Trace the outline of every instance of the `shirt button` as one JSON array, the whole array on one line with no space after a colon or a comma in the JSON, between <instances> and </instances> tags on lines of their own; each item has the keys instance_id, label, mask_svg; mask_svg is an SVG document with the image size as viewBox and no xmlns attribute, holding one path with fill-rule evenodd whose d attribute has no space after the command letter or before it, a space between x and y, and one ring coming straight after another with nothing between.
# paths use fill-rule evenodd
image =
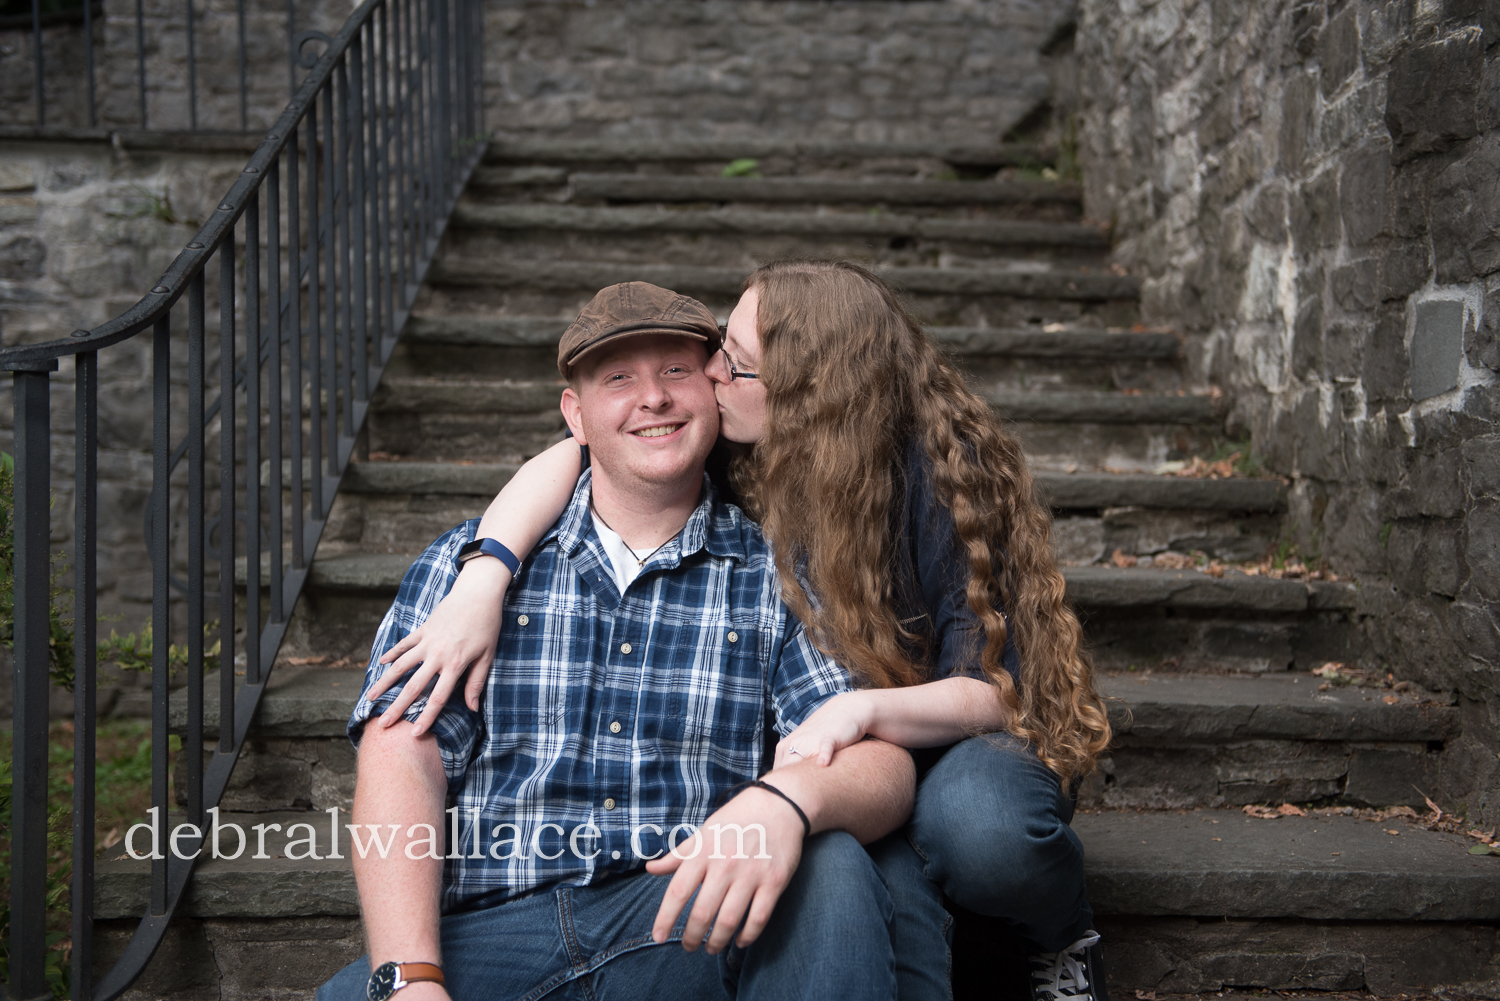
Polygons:
<instances>
[{"instance_id":1,"label":"shirt button","mask_svg":"<svg viewBox=\"0 0 1500 1001\"><path fill-rule=\"evenodd\" d=\"M606 811L611 811L615 809L616 805L616 801L612 798L606 798L603 805Z\"/></svg>"},{"instance_id":2,"label":"shirt button","mask_svg":"<svg viewBox=\"0 0 1500 1001\"><path fill-rule=\"evenodd\" d=\"M627 655L632 652L632 645L627 642L621 645L620 652Z\"/></svg>"},{"instance_id":3,"label":"shirt button","mask_svg":"<svg viewBox=\"0 0 1500 1001\"><path fill-rule=\"evenodd\" d=\"M616 734L621 733L622 727L619 721L612 721L609 726L611 732Z\"/></svg>"},{"instance_id":4,"label":"shirt button","mask_svg":"<svg viewBox=\"0 0 1500 1001\"><path fill-rule=\"evenodd\" d=\"M517 620L518 624L523 627L529 625L529 616L525 614L521 614Z\"/></svg>"},{"instance_id":5,"label":"shirt button","mask_svg":"<svg viewBox=\"0 0 1500 1001\"><path fill-rule=\"evenodd\" d=\"M735 631L730 631L727 636L729 643L736 643L738 640L738 633Z\"/></svg>"},{"instance_id":6,"label":"shirt button","mask_svg":"<svg viewBox=\"0 0 1500 1001\"><path fill-rule=\"evenodd\" d=\"M618 860L621 856L621 852L615 849L612 853L612 859Z\"/></svg>"}]
</instances>

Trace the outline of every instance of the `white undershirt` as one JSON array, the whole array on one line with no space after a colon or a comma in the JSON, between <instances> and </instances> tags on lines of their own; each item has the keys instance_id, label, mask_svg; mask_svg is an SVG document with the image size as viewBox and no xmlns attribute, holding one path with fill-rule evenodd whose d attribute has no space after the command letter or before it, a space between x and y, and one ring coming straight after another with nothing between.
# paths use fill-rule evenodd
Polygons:
<instances>
[{"instance_id":1,"label":"white undershirt","mask_svg":"<svg viewBox=\"0 0 1500 1001\"><path fill-rule=\"evenodd\" d=\"M622 596L631 582L638 576L642 568L642 562L653 553L654 549L637 551L628 546L620 536L601 521L599 517L591 511L591 516L597 533L610 562L610 567L619 591Z\"/></svg>"}]
</instances>

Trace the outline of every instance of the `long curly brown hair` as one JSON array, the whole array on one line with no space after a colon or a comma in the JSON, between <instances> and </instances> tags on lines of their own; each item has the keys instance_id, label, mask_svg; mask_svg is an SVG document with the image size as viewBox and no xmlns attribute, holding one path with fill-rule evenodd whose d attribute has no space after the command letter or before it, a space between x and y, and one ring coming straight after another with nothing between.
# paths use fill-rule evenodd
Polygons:
<instances>
[{"instance_id":1,"label":"long curly brown hair","mask_svg":"<svg viewBox=\"0 0 1500 1001\"><path fill-rule=\"evenodd\" d=\"M916 437L926 453L938 499L949 507L971 568L966 597L986 632L980 664L1008 711L1008 730L1031 744L1043 762L1066 781L1088 773L1110 740L1110 727L1082 641L1079 621L1064 599L1064 581L1049 548L1050 515L1034 496L1033 479L1018 443L921 330L886 283L864 268L843 261L784 261L762 266L743 285L758 292L757 326L761 345L760 375L767 392L766 434L735 470L736 487L772 542L787 604L809 626L817 643L873 687L909 686L929 680L927 668L911 660L911 645L922 641L899 622L892 596L892 503L900 503L900 468L908 441ZM1020 690L1002 664L1007 628L1006 609L1022 665ZM814 605L796 584L798 568L817 598Z\"/></svg>"}]
</instances>

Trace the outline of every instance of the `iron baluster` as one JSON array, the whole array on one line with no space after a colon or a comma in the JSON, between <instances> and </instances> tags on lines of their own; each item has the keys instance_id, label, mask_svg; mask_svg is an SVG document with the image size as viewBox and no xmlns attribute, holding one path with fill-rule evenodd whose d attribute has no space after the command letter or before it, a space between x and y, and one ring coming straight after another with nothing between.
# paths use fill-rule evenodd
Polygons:
<instances>
[{"instance_id":1,"label":"iron baluster","mask_svg":"<svg viewBox=\"0 0 1500 1001\"><path fill-rule=\"evenodd\" d=\"M292 517L292 567L296 570L305 569L306 563L303 534L304 519L303 508L304 480L302 466L302 376L301 357L303 336L301 326L301 252L298 150L298 133L294 127L287 139L288 273L291 277L286 328L290 339L288 383L292 410L289 422L289 432L291 475L290 493ZM315 461L312 466L314 478L318 474ZM314 276L309 284L317 282Z\"/></svg>"},{"instance_id":2,"label":"iron baluster","mask_svg":"<svg viewBox=\"0 0 1500 1001\"><path fill-rule=\"evenodd\" d=\"M11 838L10 935L10 997L20 1000L50 996L43 977L47 846L47 761L49 665L50 457L49 371L56 369L56 361L13 372L15 448L12 516L14 539L14 622Z\"/></svg>"},{"instance_id":3,"label":"iron baluster","mask_svg":"<svg viewBox=\"0 0 1500 1001\"><path fill-rule=\"evenodd\" d=\"M229 754L234 752L235 715L234 696L235 659L233 642L236 614L234 595L236 554L236 431L235 378L236 339L235 320L235 234L232 225L219 242L220 364L220 482L219 605L221 648L219 661L220 689L219 754Z\"/></svg>"},{"instance_id":4,"label":"iron baluster","mask_svg":"<svg viewBox=\"0 0 1500 1001\"><path fill-rule=\"evenodd\" d=\"M203 820L203 711L204 707L203 672L205 618L204 609L204 504L205 482L204 383L205 372L204 349L205 294L203 273L199 270L189 281L188 308L188 411L187 415L188 475L187 720L180 766L185 774L188 822L201 827Z\"/></svg>"},{"instance_id":5,"label":"iron baluster","mask_svg":"<svg viewBox=\"0 0 1500 1001\"><path fill-rule=\"evenodd\" d=\"M71 899L72 915L70 964L71 986L75 997L88 998L92 991L92 935L94 860L96 679L97 457L97 405L98 383L97 352L89 351L75 355L75 457L74 610L74 729L73 848Z\"/></svg>"},{"instance_id":6,"label":"iron baluster","mask_svg":"<svg viewBox=\"0 0 1500 1001\"><path fill-rule=\"evenodd\" d=\"M154 536L150 541L152 572L152 753L151 766L152 806L156 828L161 833L167 822L170 790L168 783L169 756L168 723L169 699L169 642L171 634L170 553L168 480L170 475L170 313L166 313L154 323L152 352L153 374L153 491L150 503ZM160 844L152 846L150 914L165 915L167 905L167 860Z\"/></svg>"},{"instance_id":7,"label":"iron baluster","mask_svg":"<svg viewBox=\"0 0 1500 1001\"><path fill-rule=\"evenodd\" d=\"M260 556L260 380L260 341L262 325L260 309L260 241L259 192L251 194L245 215L245 263L244 267L246 359L245 384L245 427L246 605L246 684L259 684L261 615L260 604L261 561Z\"/></svg>"},{"instance_id":8,"label":"iron baluster","mask_svg":"<svg viewBox=\"0 0 1500 1001\"><path fill-rule=\"evenodd\" d=\"M266 210L267 242L267 370L267 418L266 425L269 466L266 490L270 565L267 581L269 588L268 615L271 622L283 622L282 593L282 475L281 460L282 438L282 392L281 359L282 323L280 257L280 201L279 160L273 158L269 168L266 186L268 196Z\"/></svg>"}]
</instances>

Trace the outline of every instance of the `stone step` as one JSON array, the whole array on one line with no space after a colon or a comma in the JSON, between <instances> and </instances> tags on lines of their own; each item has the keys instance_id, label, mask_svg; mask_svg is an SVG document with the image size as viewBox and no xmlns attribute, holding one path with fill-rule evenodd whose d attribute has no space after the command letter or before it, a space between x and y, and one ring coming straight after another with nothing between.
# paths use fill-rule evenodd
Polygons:
<instances>
[{"instance_id":1,"label":"stone step","mask_svg":"<svg viewBox=\"0 0 1500 1001\"><path fill-rule=\"evenodd\" d=\"M1259 820L1236 810L1198 810L1183 812L1103 812L1077 814L1073 824L1085 846L1090 897L1097 914L1445 922L1500 920L1500 897L1494 893L1494 860L1467 854L1468 840L1398 821L1375 823L1348 816L1314 816ZM199 863L193 884L178 913L188 917L262 917L357 914L348 831L340 828L340 858L287 859L289 825L311 823L320 855L331 851L330 814L315 812L221 813L221 825L236 824L247 833L247 851L237 859L207 858ZM97 863L95 904L98 918L129 917L141 913L149 898L149 861L130 859L120 845ZM232 831L221 830L221 855L239 843ZM266 825L264 859L256 859L259 835L253 825ZM170 815L169 824L183 823L181 815ZM137 849L144 849L145 838L138 834Z\"/></svg>"},{"instance_id":2,"label":"stone step","mask_svg":"<svg viewBox=\"0 0 1500 1001\"><path fill-rule=\"evenodd\" d=\"M1063 567L1069 600L1079 607L1093 609L1160 609L1226 611L1250 613L1347 612L1357 608L1357 587L1354 583L1276 579L1228 569L1221 578L1192 569L1089 567ZM361 553L314 559L308 581L311 588L393 595L416 553ZM237 583L244 585L243 559L236 574Z\"/></svg>"},{"instance_id":3,"label":"stone step","mask_svg":"<svg viewBox=\"0 0 1500 1001\"><path fill-rule=\"evenodd\" d=\"M1081 186L1074 182L875 179L850 180L809 177L736 178L671 175L576 173L569 178L573 200L685 203L690 202L903 205L1033 205L1048 203L1076 206L1081 204ZM474 176L482 178L485 168L478 169Z\"/></svg>"},{"instance_id":4,"label":"stone step","mask_svg":"<svg viewBox=\"0 0 1500 1001\"><path fill-rule=\"evenodd\" d=\"M1099 677L1099 690L1111 700L1111 720L1117 737L1143 742L1171 743L1189 741L1227 743L1251 740L1294 740L1356 742L1442 742L1458 736L1461 721L1449 695L1439 698L1422 691L1394 693L1352 685L1321 687L1325 682L1317 675L1287 672L1276 676L1118 673ZM364 664L351 668L277 666L263 696L250 732L257 737L344 737L344 725L361 688ZM216 673L205 684L205 735L217 735L218 685ZM169 717L174 733L183 731L187 710L181 699L172 700Z\"/></svg>"},{"instance_id":5,"label":"stone step","mask_svg":"<svg viewBox=\"0 0 1500 1001\"><path fill-rule=\"evenodd\" d=\"M732 160L745 158L824 161L939 161L956 166L982 168L1052 163L1056 152L1026 144L985 144L963 145L884 142L880 143L800 141L774 139L690 140L559 140L528 138L492 140L485 151L484 164L593 163L661 164L675 162L700 162L718 169Z\"/></svg>"},{"instance_id":6,"label":"stone step","mask_svg":"<svg viewBox=\"0 0 1500 1001\"><path fill-rule=\"evenodd\" d=\"M1207 510L1237 512L1274 512L1284 509L1286 486L1280 480L1239 478L1214 480L1171 476L1043 473L1035 477L1039 491L1054 510L1097 509L1130 506L1150 508ZM454 463L411 461L407 462L355 462L348 467L340 489L353 493L451 494L491 496L507 483L518 467L508 464Z\"/></svg>"},{"instance_id":7,"label":"stone step","mask_svg":"<svg viewBox=\"0 0 1500 1001\"><path fill-rule=\"evenodd\" d=\"M1080 611L1093 659L1104 670L1149 669L1253 673L1310 670L1328 661L1358 662L1363 652L1364 613L1357 588L1353 584L1271 579L1230 571L1218 579L1197 570L1064 566L1069 599ZM388 549L408 548L407 552L373 552L354 535L345 552L315 558L308 583L293 617L283 651L290 656L364 654L416 550L454 523L454 511L444 511L433 525L414 517L406 534L384 533ZM484 498L477 494L467 508L470 517L481 513Z\"/></svg>"},{"instance_id":8,"label":"stone step","mask_svg":"<svg viewBox=\"0 0 1500 1001\"><path fill-rule=\"evenodd\" d=\"M1285 612L1351 610L1356 607L1357 587L1353 583L1278 579L1228 569L1221 578L1196 570L1100 567L1073 567L1064 569L1070 600L1081 607L1120 609L1150 608L1234 610L1257 612Z\"/></svg>"},{"instance_id":9,"label":"stone step","mask_svg":"<svg viewBox=\"0 0 1500 1001\"><path fill-rule=\"evenodd\" d=\"M1424 806L1422 790L1436 786L1440 745L1458 736L1461 721L1449 695L1437 697L1425 692L1388 693L1378 688L1328 686L1320 677L1306 674L1220 676L1119 672L1100 679L1100 688L1110 699L1115 738L1097 773L1082 789L1079 800L1086 805L1114 808L1179 808L1273 802L1347 804L1359 807Z\"/></svg>"},{"instance_id":10,"label":"stone step","mask_svg":"<svg viewBox=\"0 0 1500 1001\"><path fill-rule=\"evenodd\" d=\"M814 237L849 235L1037 247L1061 247L1103 250L1111 245L1106 231L1093 225L1026 221L935 218L854 212L800 213L737 210L693 212L539 204L486 204L462 203L451 218L456 226L494 231L567 231L591 234L657 235L662 234L762 235L766 234Z\"/></svg>"},{"instance_id":11,"label":"stone step","mask_svg":"<svg viewBox=\"0 0 1500 1001\"><path fill-rule=\"evenodd\" d=\"M1069 328L1054 330L1025 328L930 327L927 333L951 354L962 357L979 356L1105 360L1171 360L1177 358L1181 345L1176 335L1168 332L1109 331L1090 328ZM502 348L554 347L569 322L567 318L415 315L409 319L402 333L402 341L410 344Z\"/></svg>"},{"instance_id":12,"label":"stone step","mask_svg":"<svg viewBox=\"0 0 1500 1001\"><path fill-rule=\"evenodd\" d=\"M1108 700L1115 738L1098 771L1080 790L1080 804L1113 808L1179 808L1287 801L1372 807L1423 806L1423 790L1434 787L1440 746L1459 735L1460 721L1450 698L1420 691L1390 693L1378 688L1323 686L1322 678L1307 674L1247 676L1120 672L1100 675L1099 687ZM283 662L272 675L224 802L225 809L347 808L352 801L354 758L345 737L345 725L362 685L363 657L351 668L304 667ZM205 738L212 742L218 736L218 679L205 683ZM182 734L187 714L180 698L172 700L170 718L173 731Z\"/></svg>"},{"instance_id":13,"label":"stone step","mask_svg":"<svg viewBox=\"0 0 1500 1001\"><path fill-rule=\"evenodd\" d=\"M688 294L706 293L737 297L748 268L576 261L510 262L502 269L487 261L443 257L433 264L427 279L433 285L496 289L525 288L537 290L595 290L621 282L645 281ZM1139 280L1128 276L1068 271L1011 271L980 268L892 267L877 269L881 276L905 293L941 296L1001 296L1015 298L1078 301L1138 299Z\"/></svg>"},{"instance_id":14,"label":"stone step","mask_svg":"<svg viewBox=\"0 0 1500 1001\"><path fill-rule=\"evenodd\" d=\"M1172 477L1045 473L1036 476L1040 496L1049 499L1054 512L1052 540L1056 557L1065 564L1088 565L1108 557L1116 549L1137 557L1201 551L1211 558L1231 562L1260 559L1277 538L1283 485L1271 480L1195 480ZM325 557L360 550L380 551L409 548L410 540L433 538L456 523L476 514L513 474L515 464L394 461L354 463L347 470L319 552ZM283 483L289 482L289 464L284 463ZM263 484L269 471L263 463Z\"/></svg>"},{"instance_id":15,"label":"stone step","mask_svg":"<svg viewBox=\"0 0 1500 1001\"><path fill-rule=\"evenodd\" d=\"M1259 820L1229 809L1174 812L1080 812L1072 823L1085 847L1089 895L1106 940L1111 989L1120 994L1136 990L1213 991L1230 984L1242 987L1410 989L1482 980L1499 958L1492 926L1500 917L1493 858L1467 855L1468 840L1394 819L1378 823L1347 816L1312 816ZM184 926L254 929L267 919L353 919L359 913L347 830L340 830L340 859L287 859L289 825L310 823L320 855L330 848L329 814L307 812L221 815L245 830L249 846L238 859L203 859L179 911ZM149 861L129 859L118 846L96 864L95 913L102 920L137 918L149 900ZM360 953L357 935L329 941L328 973ZM257 825L280 824L281 831L266 830L264 858L256 859ZM227 828L220 836L226 854L238 841Z\"/></svg>"},{"instance_id":16,"label":"stone step","mask_svg":"<svg viewBox=\"0 0 1500 1001\"><path fill-rule=\"evenodd\" d=\"M1207 396L1159 396L1063 392L1018 393L1007 391L980 392L1008 420L1041 423L1070 424L1213 424L1220 420L1214 401ZM397 377L383 380L372 407L384 412L525 414L555 410L563 385L561 381L479 380Z\"/></svg>"}]
</instances>

